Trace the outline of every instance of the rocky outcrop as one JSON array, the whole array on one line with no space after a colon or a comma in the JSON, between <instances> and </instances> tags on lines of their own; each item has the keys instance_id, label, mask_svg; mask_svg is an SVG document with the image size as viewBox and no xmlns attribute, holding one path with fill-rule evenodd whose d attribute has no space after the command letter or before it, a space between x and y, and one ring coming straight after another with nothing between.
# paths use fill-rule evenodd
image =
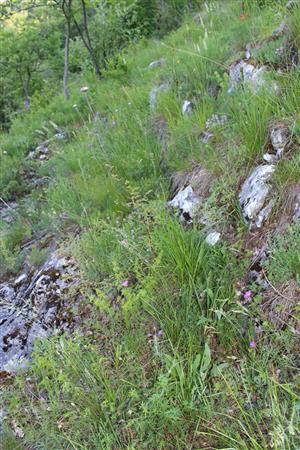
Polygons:
<instances>
[{"instance_id":1,"label":"rocky outcrop","mask_svg":"<svg viewBox=\"0 0 300 450\"><path fill-rule=\"evenodd\" d=\"M61 257L57 251L54 251L41 268L32 273L29 271L20 275L14 280L0 286L0 307L1 311L0 332L0 370L11 372L25 366L36 339L43 339L56 332L60 333L72 329L73 323L73 318L71 310L79 297L77 289L79 281L77 270L72 259ZM72 305L68 303L68 293L71 289L75 289L72 296Z\"/></svg>"},{"instance_id":2,"label":"rocky outcrop","mask_svg":"<svg viewBox=\"0 0 300 450\"><path fill-rule=\"evenodd\" d=\"M168 202L168 206L175 209L181 220L188 223L192 222L194 216L198 205L200 204L201 200L195 193L191 185L188 185L187 187L180 189L178 193L174 197L173 199Z\"/></svg>"},{"instance_id":3,"label":"rocky outcrop","mask_svg":"<svg viewBox=\"0 0 300 450\"><path fill-rule=\"evenodd\" d=\"M268 70L266 66L257 67L246 61L242 60L238 62L231 65L229 71L229 75L230 85L227 93L231 93L242 83L251 89L256 92L265 84L265 75Z\"/></svg>"},{"instance_id":4,"label":"rocky outcrop","mask_svg":"<svg viewBox=\"0 0 300 450\"><path fill-rule=\"evenodd\" d=\"M191 223L195 218L200 205L209 194L211 182L211 174L205 169L200 166L196 166L192 171L182 172L178 172L173 175L171 182L172 199L167 203L170 208L175 209L177 214L184 223ZM202 222L205 222L204 218L202 218ZM197 217L197 221L199 221L199 217Z\"/></svg>"},{"instance_id":5,"label":"rocky outcrop","mask_svg":"<svg viewBox=\"0 0 300 450\"><path fill-rule=\"evenodd\" d=\"M257 227L261 227L262 223L267 217L271 209L271 202L266 203L267 198L270 191L270 187L269 182L275 170L275 165L262 165L255 168L243 184L239 197L240 205L241 205L244 217L253 227L254 223Z\"/></svg>"},{"instance_id":6,"label":"rocky outcrop","mask_svg":"<svg viewBox=\"0 0 300 450\"><path fill-rule=\"evenodd\" d=\"M204 226L204 231L206 235L206 242L210 245L214 245L220 240L221 234L214 229L214 224L208 219L203 211L201 211L201 207L210 194L210 189L212 181L212 174L200 166L196 166L191 172L178 172L173 175L172 180L172 198L168 203L168 207L176 212L181 221L184 225L188 225L194 222Z\"/></svg>"},{"instance_id":7,"label":"rocky outcrop","mask_svg":"<svg viewBox=\"0 0 300 450\"><path fill-rule=\"evenodd\" d=\"M251 227L255 226L260 228L269 216L272 210L274 203L273 194L269 183L276 168L276 164L286 153L290 149L291 139L288 123L281 121L273 121L269 126L269 151L263 155L264 160L269 164L260 165L254 169L244 183L239 196L240 203L244 217ZM297 205L293 216L297 216Z\"/></svg>"}]
</instances>

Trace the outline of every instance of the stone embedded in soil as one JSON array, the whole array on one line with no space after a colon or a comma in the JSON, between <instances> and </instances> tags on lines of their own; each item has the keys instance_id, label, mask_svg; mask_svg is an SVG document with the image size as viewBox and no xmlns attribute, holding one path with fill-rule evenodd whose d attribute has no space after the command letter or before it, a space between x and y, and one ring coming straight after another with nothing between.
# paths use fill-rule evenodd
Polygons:
<instances>
[{"instance_id":1,"label":"stone embedded in soil","mask_svg":"<svg viewBox=\"0 0 300 450\"><path fill-rule=\"evenodd\" d=\"M205 169L200 166L196 166L191 171L175 173L172 177L172 197L168 204L169 207L175 209L181 220L186 223L191 223L193 219L197 217L198 222L207 225L207 221L198 211L199 207L202 203L209 193L211 182L211 174Z\"/></svg>"},{"instance_id":2,"label":"stone embedded in soil","mask_svg":"<svg viewBox=\"0 0 300 450\"><path fill-rule=\"evenodd\" d=\"M168 202L169 207L173 207L178 211L179 217L187 222L191 222L195 212L195 210L200 203L200 199L194 192L193 188L189 185L178 192L172 200Z\"/></svg>"},{"instance_id":3,"label":"stone embedded in soil","mask_svg":"<svg viewBox=\"0 0 300 450\"><path fill-rule=\"evenodd\" d=\"M282 156L285 149L286 148L289 141L289 131L288 127L285 123L281 122L275 122L270 125L269 130L270 140L273 148L275 152L275 156L277 160L278 159Z\"/></svg>"},{"instance_id":4,"label":"stone embedded in soil","mask_svg":"<svg viewBox=\"0 0 300 450\"><path fill-rule=\"evenodd\" d=\"M25 273L22 273L21 275L17 277L14 281L14 286L18 286L26 282L28 277L29 276Z\"/></svg>"},{"instance_id":5,"label":"stone embedded in soil","mask_svg":"<svg viewBox=\"0 0 300 450\"><path fill-rule=\"evenodd\" d=\"M12 287L7 284L0 284L0 305L2 304L6 304L10 305L11 304L13 300L15 295L15 291Z\"/></svg>"},{"instance_id":6,"label":"stone embedded in soil","mask_svg":"<svg viewBox=\"0 0 300 450\"><path fill-rule=\"evenodd\" d=\"M215 231L211 232L207 235L205 240L208 245L213 246L218 242L219 242L220 238L221 238L221 234L218 232Z\"/></svg>"},{"instance_id":7,"label":"stone embedded in soil","mask_svg":"<svg viewBox=\"0 0 300 450\"><path fill-rule=\"evenodd\" d=\"M292 218L294 222L300 222L300 191L295 197L294 209L293 214L293 218Z\"/></svg>"},{"instance_id":8,"label":"stone embedded in soil","mask_svg":"<svg viewBox=\"0 0 300 450\"><path fill-rule=\"evenodd\" d=\"M161 58L161 59L153 61L148 65L148 69L153 69L158 67L162 67L165 66L166 62L167 61L163 58Z\"/></svg>"},{"instance_id":9,"label":"stone embedded in soil","mask_svg":"<svg viewBox=\"0 0 300 450\"><path fill-rule=\"evenodd\" d=\"M240 205L241 205L244 217L252 225L256 224L258 227L262 226L263 221L267 218L270 212L270 207L266 206L266 202L270 189L268 182L271 178L275 170L275 165L260 165L254 169L243 185L239 197Z\"/></svg>"},{"instance_id":10,"label":"stone embedded in soil","mask_svg":"<svg viewBox=\"0 0 300 450\"><path fill-rule=\"evenodd\" d=\"M251 48L250 44L247 44L245 51L245 59L248 60L251 58Z\"/></svg>"},{"instance_id":11,"label":"stone embedded in soil","mask_svg":"<svg viewBox=\"0 0 300 450\"><path fill-rule=\"evenodd\" d=\"M205 131L201 134L200 138L201 140L204 144L208 144L208 143L214 136L214 134L210 132Z\"/></svg>"},{"instance_id":12,"label":"stone embedded in soil","mask_svg":"<svg viewBox=\"0 0 300 450\"><path fill-rule=\"evenodd\" d=\"M258 91L265 83L265 75L267 71L267 67L265 66L257 67L243 60L231 65L229 71L230 85L227 93L232 93L239 84L243 83L255 91Z\"/></svg>"},{"instance_id":13,"label":"stone embedded in soil","mask_svg":"<svg viewBox=\"0 0 300 450\"><path fill-rule=\"evenodd\" d=\"M158 94L161 92L166 92L170 89L169 84L165 83L163 83L157 86L154 86L150 92L149 97L149 101L150 107L153 111L154 110L157 104L157 102Z\"/></svg>"},{"instance_id":14,"label":"stone embedded in soil","mask_svg":"<svg viewBox=\"0 0 300 450\"><path fill-rule=\"evenodd\" d=\"M188 115L192 113L194 108L194 104L193 102L189 100L185 100L183 103L182 108L182 114L184 115Z\"/></svg>"},{"instance_id":15,"label":"stone embedded in soil","mask_svg":"<svg viewBox=\"0 0 300 450\"><path fill-rule=\"evenodd\" d=\"M200 140L205 144L207 144L214 136L214 135L210 130L216 126L223 126L227 123L228 119L227 115L225 114L221 115L217 114L213 114L206 122L205 125L205 131L202 132L200 136Z\"/></svg>"}]
</instances>

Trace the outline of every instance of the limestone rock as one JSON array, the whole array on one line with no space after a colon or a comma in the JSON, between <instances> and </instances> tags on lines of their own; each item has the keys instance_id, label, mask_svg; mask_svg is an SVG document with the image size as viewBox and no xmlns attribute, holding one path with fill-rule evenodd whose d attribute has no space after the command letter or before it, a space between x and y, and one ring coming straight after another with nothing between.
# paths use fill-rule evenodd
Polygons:
<instances>
[{"instance_id":1,"label":"limestone rock","mask_svg":"<svg viewBox=\"0 0 300 450\"><path fill-rule=\"evenodd\" d=\"M201 138L201 140L204 144L208 144L208 143L214 136L214 134L210 132L206 131L204 131L201 135L200 140Z\"/></svg>"},{"instance_id":2,"label":"limestone rock","mask_svg":"<svg viewBox=\"0 0 300 450\"><path fill-rule=\"evenodd\" d=\"M272 210L274 203L271 199L264 208L258 213L255 223L258 228L262 228L261 227L265 221L269 216Z\"/></svg>"},{"instance_id":3,"label":"limestone rock","mask_svg":"<svg viewBox=\"0 0 300 450\"><path fill-rule=\"evenodd\" d=\"M32 273L23 272L16 279L11 281L13 287L9 284L0 284L0 306L1 310L0 331L0 370L13 371L23 367L31 352L36 339L43 339L54 333L54 329L62 332L69 328L72 319L68 310L68 299L67 292L70 287L74 285L74 292L72 296L72 305L80 297L75 288L79 280L78 273L73 261L62 257L52 248L52 253L43 266Z\"/></svg>"},{"instance_id":4,"label":"limestone rock","mask_svg":"<svg viewBox=\"0 0 300 450\"><path fill-rule=\"evenodd\" d=\"M27 281L28 277L26 273L23 273L17 277L14 282L14 286L19 286L23 284Z\"/></svg>"},{"instance_id":5,"label":"limestone rock","mask_svg":"<svg viewBox=\"0 0 300 450\"><path fill-rule=\"evenodd\" d=\"M250 44L247 44L245 52L245 59L248 60L251 58L251 48Z\"/></svg>"},{"instance_id":6,"label":"limestone rock","mask_svg":"<svg viewBox=\"0 0 300 450\"><path fill-rule=\"evenodd\" d=\"M194 103L192 101L186 100L183 102L182 109L182 113L183 115L187 115L191 114L194 108Z\"/></svg>"},{"instance_id":7,"label":"limestone rock","mask_svg":"<svg viewBox=\"0 0 300 450\"><path fill-rule=\"evenodd\" d=\"M15 292L13 288L7 284L0 284L0 305L7 304L11 304L15 295Z\"/></svg>"},{"instance_id":8,"label":"limestone rock","mask_svg":"<svg viewBox=\"0 0 300 450\"><path fill-rule=\"evenodd\" d=\"M200 198L195 194L193 189L190 185L180 190L171 201L167 202L169 206L175 208L178 212L179 217L183 220L188 221L186 222L191 222L194 215L195 210L197 206L200 202Z\"/></svg>"},{"instance_id":9,"label":"limestone rock","mask_svg":"<svg viewBox=\"0 0 300 450\"><path fill-rule=\"evenodd\" d=\"M167 61L163 58L161 58L161 59L153 61L149 64L148 69L153 69L158 67L162 67L165 66L166 62Z\"/></svg>"},{"instance_id":10,"label":"limestone rock","mask_svg":"<svg viewBox=\"0 0 300 450\"><path fill-rule=\"evenodd\" d=\"M296 222L300 222L300 191L295 197L294 209L293 214L293 221Z\"/></svg>"},{"instance_id":11,"label":"limestone rock","mask_svg":"<svg viewBox=\"0 0 300 450\"><path fill-rule=\"evenodd\" d=\"M278 159L282 156L285 149L289 141L289 132L288 127L285 123L281 122L275 122L270 125L269 130L270 140L273 148L275 152L276 159Z\"/></svg>"},{"instance_id":12,"label":"limestone rock","mask_svg":"<svg viewBox=\"0 0 300 450\"><path fill-rule=\"evenodd\" d=\"M271 164L275 164L277 162L277 158L276 155L268 153L266 153L263 155L263 159L267 162Z\"/></svg>"},{"instance_id":13,"label":"limestone rock","mask_svg":"<svg viewBox=\"0 0 300 450\"><path fill-rule=\"evenodd\" d=\"M260 227L270 212L271 208L269 203L266 208L265 204L270 190L268 182L271 178L275 170L275 165L260 165L253 170L253 171L243 184L239 198L240 204L242 208L244 217L252 225L256 223L256 226Z\"/></svg>"},{"instance_id":14,"label":"limestone rock","mask_svg":"<svg viewBox=\"0 0 300 450\"><path fill-rule=\"evenodd\" d=\"M219 232L213 231L207 235L205 240L208 245L213 246L218 242L219 242L221 235Z\"/></svg>"},{"instance_id":15,"label":"limestone rock","mask_svg":"<svg viewBox=\"0 0 300 450\"><path fill-rule=\"evenodd\" d=\"M253 90L258 91L265 83L265 75L267 71L267 67L265 66L257 67L243 60L242 60L237 63L232 64L229 70L230 86L227 93L232 93L236 88L239 84L243 83Z\"/></svg>"},{"instance_id":16,"label":"limestone rock","mask_svg":"<svg viewBox=\"0 0 300 450\"><path fill-rule=\"evenodd\" d=\"M175 209L181 220L190 224L195 217L200 205L209 194L211 182L211 174L205 169L198 165L191 171L175 173L172 178L172 199L168 202L168 206ZM204 224L208 224L204 217L197 217L198 222Z\"/></svg>"},{"instance_id":17,"label":"limestone rock","mask_svg":"<svg viewBox=\"0 0 300 450\"><path fill-rule=\"evenodd\" d=\"M62 132L59 132L55 134L55 138L58 140L65 140L67 136L66 135L66 134Z\"/></svg>"},{"instance_id":18,"label":"limestone rock","mask_svg":"<svg viewBox=\"0 0 300 450\"><path fill-rule=\"evenodd\" d=\"M162 92L166 92L170 89L169 84L165 83L163 83L159 85L152 88L151 92L150 90L149 99L150 107L153 111L155 109L157 102L157 98L159 93Z\"/></svg>"}]
</instances>

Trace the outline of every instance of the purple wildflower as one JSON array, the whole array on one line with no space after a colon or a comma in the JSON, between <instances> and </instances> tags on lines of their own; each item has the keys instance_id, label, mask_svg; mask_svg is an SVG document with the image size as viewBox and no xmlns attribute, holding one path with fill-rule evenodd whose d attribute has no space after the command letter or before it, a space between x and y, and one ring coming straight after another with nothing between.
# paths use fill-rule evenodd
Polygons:
<instances>
[{"instance_id":1,"label":"purple wildflower","mask_svg":"<svg viewBox=\"0 0 300 450\"><path fill-rule=\"evenodd\" d=\"M243 295L244 299L246 300L250 300L252 298L253 294L251 290L246 291Z\"/></svg>"},{"instance_id":2,"label":"purple wildflower","mask_svg":"<svg viewBox=\"0 0 300 450\"><path fill-rule=\"evenodd\" d=\"M128 287L129 286L129 282L127 279L123 281L122 284L123 287Z\"/></svg>"},{"instance_id":3,"label":"purple wildflower","mask_svg":"<svg viewBox=\"0 0 300 450\"><path fill-rule=\"evenodd\" d=\"M252 348L256 348L256 344L257 345L255 341L253 339L251 342L250 340L249 346Z\"/></svg>"}]
</instances>

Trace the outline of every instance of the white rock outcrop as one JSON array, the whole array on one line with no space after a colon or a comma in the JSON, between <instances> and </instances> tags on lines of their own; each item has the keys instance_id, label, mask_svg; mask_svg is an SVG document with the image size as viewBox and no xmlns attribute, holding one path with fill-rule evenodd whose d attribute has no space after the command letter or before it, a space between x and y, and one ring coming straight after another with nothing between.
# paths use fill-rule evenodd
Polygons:
<instances>
[{"instance_id":1,"label":"white rock outcrop","mask_svg":"<svg viewBox=\"0 0 300 450\"><path fill-rule=\"evenodd\" d=\"M275 170L275 165L260 165L254 169L250 175L243 184L239 198L240 203L245 219L250 222L251 225L256 225L257 227L261 227L263 222L268 216L272 208L269 202L266 206L266 201L271 188L268 182L271 178Z\"/></svg>"},{"instance_id":2,"label":"white rock outcrop","mask_svg":"<svg viewBox=\"0 0 300 450\"><path fill-rule=\"evenodd\" d=\"M185 100L182 105L182 113L183 115L187 115L191 114L194 108L194 104L193 102L189 100Z\"/></svg>"},{"instance_id":3,"label":"white rock outcrop","mask_svg":"<svg viewBox=\"0 0 300 450\"><path fill-rule=\"evenodd\" d=\"M243 83L256 92L265 84L265 75L267 71L267 67L265 66L257 67L243 60L231 65L229 71L230 87L229 85L228 93L232 93L236 88L239 84Z\"/></svg>"},{"instance_id":4,"label":"white rock outcrop","mask_svg":"<svg viewBox=\"0 0 300 450\"><path fill-rule=\"evenodd\" d=\"M179 191L172 200L168 202L168 207L174 208L178 211L179 217L187 222L191 222L194 215L195 211L201 200L194 192L193 188L189 185L183 189L180 189Z\"/></svg>"}]
</instances>

